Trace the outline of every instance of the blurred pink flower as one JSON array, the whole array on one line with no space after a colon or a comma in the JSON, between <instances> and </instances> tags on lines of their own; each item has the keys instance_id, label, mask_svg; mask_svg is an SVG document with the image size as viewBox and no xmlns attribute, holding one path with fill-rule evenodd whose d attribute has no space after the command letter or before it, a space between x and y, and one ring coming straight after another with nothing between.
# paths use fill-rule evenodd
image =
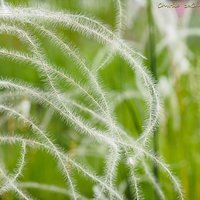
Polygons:
<instances>
[{"instance_id":1,"label":"blurred pink flower","mask_svg":"<svg viewBox=\"0 0 200 200\"><path fill-rule=\"evenodd\" d=\"M186 8L184 7L184 3L182 3L184 2L180 3L180 7L176 8L176 13L177 11L178 16L182 17L185 13L186 12Z\"/></svg>"}]
</instances>

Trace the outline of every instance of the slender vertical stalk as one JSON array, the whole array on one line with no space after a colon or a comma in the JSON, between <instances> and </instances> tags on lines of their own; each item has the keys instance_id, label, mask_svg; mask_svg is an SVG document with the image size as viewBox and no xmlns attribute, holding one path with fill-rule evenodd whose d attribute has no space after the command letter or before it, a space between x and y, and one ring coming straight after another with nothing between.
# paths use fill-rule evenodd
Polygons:
<instances>
[{"instance_id":1,"label":"slender vertical stalk","mask_svg":"<svg viewBox=\"0 0 200 200\"><path fill-rule=\"evenodd\" d=\"M152 1L150 0L148 0L148 7L147 5L148 12L147 10L148 16L149 33L149 42L150 58L150 65L151 71L153 75L155 80L157 81L157 68L156 55L155 46L156 48L155 41L155 29L153 17L152 10Z\"/></svg>"},{"instance_id":2,"label":"slender vertical stalk","mask_svg":"<svg viewBox=\"0 0 200 200\"><path fill-rule=\"evenodd\" d=\"M148 17L149 35L149 45L150 65L150 69L155 80L157 83L157 67L156 52L155 35L155 28L153 16L152 11L152 0L146 0L148 1L147 10ZM158 129L156 129L153 134L153 149L156 156L158 153ZM157 182L159 181L159 174L158 167L156 163L153 163L153 171L154 177ZM159 198L156 191L155 192L155 199L158 200Z\"/></svg>"},{"instance_id":3,"label":"slender vertical stalk","mask_svg":"<svg viewBox=\"0 0 200 200\"><path fill-rule=\"evenodd\" d=\"M0 0L0 7L4 7L4 0Z\"/></svg>"}]
</instances>

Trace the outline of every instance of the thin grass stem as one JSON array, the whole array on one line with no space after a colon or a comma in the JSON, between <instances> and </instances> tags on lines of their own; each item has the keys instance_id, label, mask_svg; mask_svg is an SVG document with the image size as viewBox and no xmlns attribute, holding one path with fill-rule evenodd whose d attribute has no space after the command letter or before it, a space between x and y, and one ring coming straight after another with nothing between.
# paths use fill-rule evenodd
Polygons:
<instances>
[{"instance_id":1,"label":"thin grass stem","mask_svg":"<svg viewBox=\"0 0 200 200\"><path fill-rule=\"evenodd\" d=\"M152 73L153 77L157 83L157 67L156 52L155 35L155 29L153 16L152 9L152 1L150 0L148 0L147 12L148 16L149 35L149 42L150 60L150 69ZM153 150L155 155L157 155L159 150L158 149L158 129L156 128L153 133ZM157 163L154 162L153 165L153 172L156 184L158 181L159 183L159 173ZM159 197L156 190L154 191L155 195L155 199L158 200L159 200Z\"/></svg>"}]
</instances>

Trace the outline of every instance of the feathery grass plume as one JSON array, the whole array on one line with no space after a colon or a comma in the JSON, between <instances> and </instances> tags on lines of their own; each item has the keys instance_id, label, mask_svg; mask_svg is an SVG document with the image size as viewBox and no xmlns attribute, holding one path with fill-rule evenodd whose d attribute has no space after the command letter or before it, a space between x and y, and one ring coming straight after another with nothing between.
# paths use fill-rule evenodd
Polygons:
<instances>
[{"instance_id":1,"label":"feathery grass plume","mask_svg":"<svg viewBox=\"0 0 200 200\"><path fill-rule=\"evenodd\" d=\"M83 176L89 179L93 182L91 189L94 198L99 199L105 198L110 199L126 199L125 195L118 192L117 176L119 175L119 166L122 162L128 168L129 178L133 188L133 198L142 199L142 189L140 186L140 179L137 169L142 161L144 168L144 172L160 196L164 199L164 195L160 187L155 181L148 167L147 158L156 162L161 169L168 175L182 200L183 199L181 190L178 182L166 165L151 153L148 144L152 137L153 131L157 125L160 112L160 102L157 88L151 75L141 63L144 58L141 54L130 47L122 38L122 29L124 22L123 6L121 0L115 1L117 9L117 15L116 31L112 32L107 26L96 20L83 15L51 11L38 8L27 8L8 6L1 0L0 29L0 34L13 35L20 41L22 45L27 47L28 52L24 53L14 48L10 50L4 47L0 47L0 58L16 64L20 67L25 64L38 72L45 85L43 89L36 87L18 80L11 80L1 77L0 84L0 111L1 115L6 116L5 120L8 120L10 116L27 124L33 137L23 137L19 134L14 134L10 137L9 133L0 136L0 144L6 143L11 144L20 143L22 147L20 160L13 176L8 176L3 168L0 169L0 174L4 181L0 189L1 195L8 191L13 191L22 199L32 199L32 196L23 191L28 188L33 188L67 195L72 199L89 199L78 190L75 178L70 171L77 171ZM140 138L132 138L116 119L113 107L117 106L109 102L112 92L107 92L101 83L98 71L108 63L113 55L108 57L104 62L100 63L91 71L86 61L75 48L64 39L59 36L55 30L60 27L65 30L68 29L90 38L108 48L128 63L132 71L137 73L145 90L145 98L148 108L148 115L142 132ZM104 172L101 176L94 172L82 162L77 159L72 157L52 139L51 134L46 131L44 126L40 126L32 118L32 111L29 116L17 109L17 98L24 96L32 103L40 104L42 107L47 108L53 113L57 113L62 121L74 130L74 134L81 134L92 142L97 142L99 146L103 146L109 151L104 158ZM33 148L40 148L49 154L54 157L59 166L58 170L62 173L67 184L65 189L59 187L55 185L50 186L46 184L33 183L30 179L28 183L19 182L18 179L23 173L23 169L26 162L27 153L26 150L27 146ZM69 58L75 65L74 70L79 73L81 81L75 74L71 73L69 68L64 69L54 63L49 59L41 40L44 36L57 50L63 54L64 58ZM127 97L119 97L117 104L124 100L122 99L135 97L135 93L128 92ZM139 94L138 98L143 98ZM85 149L88 147L80 146ZM1 11L6 9L6 12Z\"/></svg>"},{"instance_id":2,"label":"feathery grass plume","mask_svg":"<svg viewBox=\"0 0 200 200\"><path fill-rule=\"evenodd\" d=\"M26 149L26 144L23 140L22 142L22 148L20 160L18 164L18 168L17 166L16 171L12 176L9 181L9 182L6 182L4 188L3 186L0 190L0 194L2 194L6 191L10 189L9 188L11 184L10 182L12 182L13 183L17 180L20 175L22 175L22 171L24 167L25 163Z\"/></svg>"},{"instance_id":3,"label":"feathery grass plume","mask_svg":"<svg viewBox=\"0 0 200 200\"><path fill-rule=\"evenodd\" d=\"M116 18L115 16L116 25L115 30L117 35L120 36L121 36L121 35L123 31L123 27L125 22L124 18L125 18L124 12L122 4L122 1L120 0L114 0L116 9ZM111 49L108 50L108 55L106 55L103 59L101 63L98 63L98 65L94 65L93 68L94 73L96 73L103 68L109 64L113 59L115 53L116 52ZM98 52L100 53L101 53L102 49ZM97 52L97 55L98 57L98 53Z\"/></svg>"},{"instance_id":4,"label":"feathery grass plume","mask_svg":"<svg viewBox=\"0 0 200 200\"><path fill-rule=\"evenodd\" d=\"M12 180L6 173L2 166L0 168L0 173L3 178L4 179L6 183L6 188L4 189L10 189L10 188L22 199L29 200L33 199L31 197L26 194L20 189L18 188L17 183ZM3 191L6 192L6 191L7 190Z\"/></svg>"}]
</instances>

